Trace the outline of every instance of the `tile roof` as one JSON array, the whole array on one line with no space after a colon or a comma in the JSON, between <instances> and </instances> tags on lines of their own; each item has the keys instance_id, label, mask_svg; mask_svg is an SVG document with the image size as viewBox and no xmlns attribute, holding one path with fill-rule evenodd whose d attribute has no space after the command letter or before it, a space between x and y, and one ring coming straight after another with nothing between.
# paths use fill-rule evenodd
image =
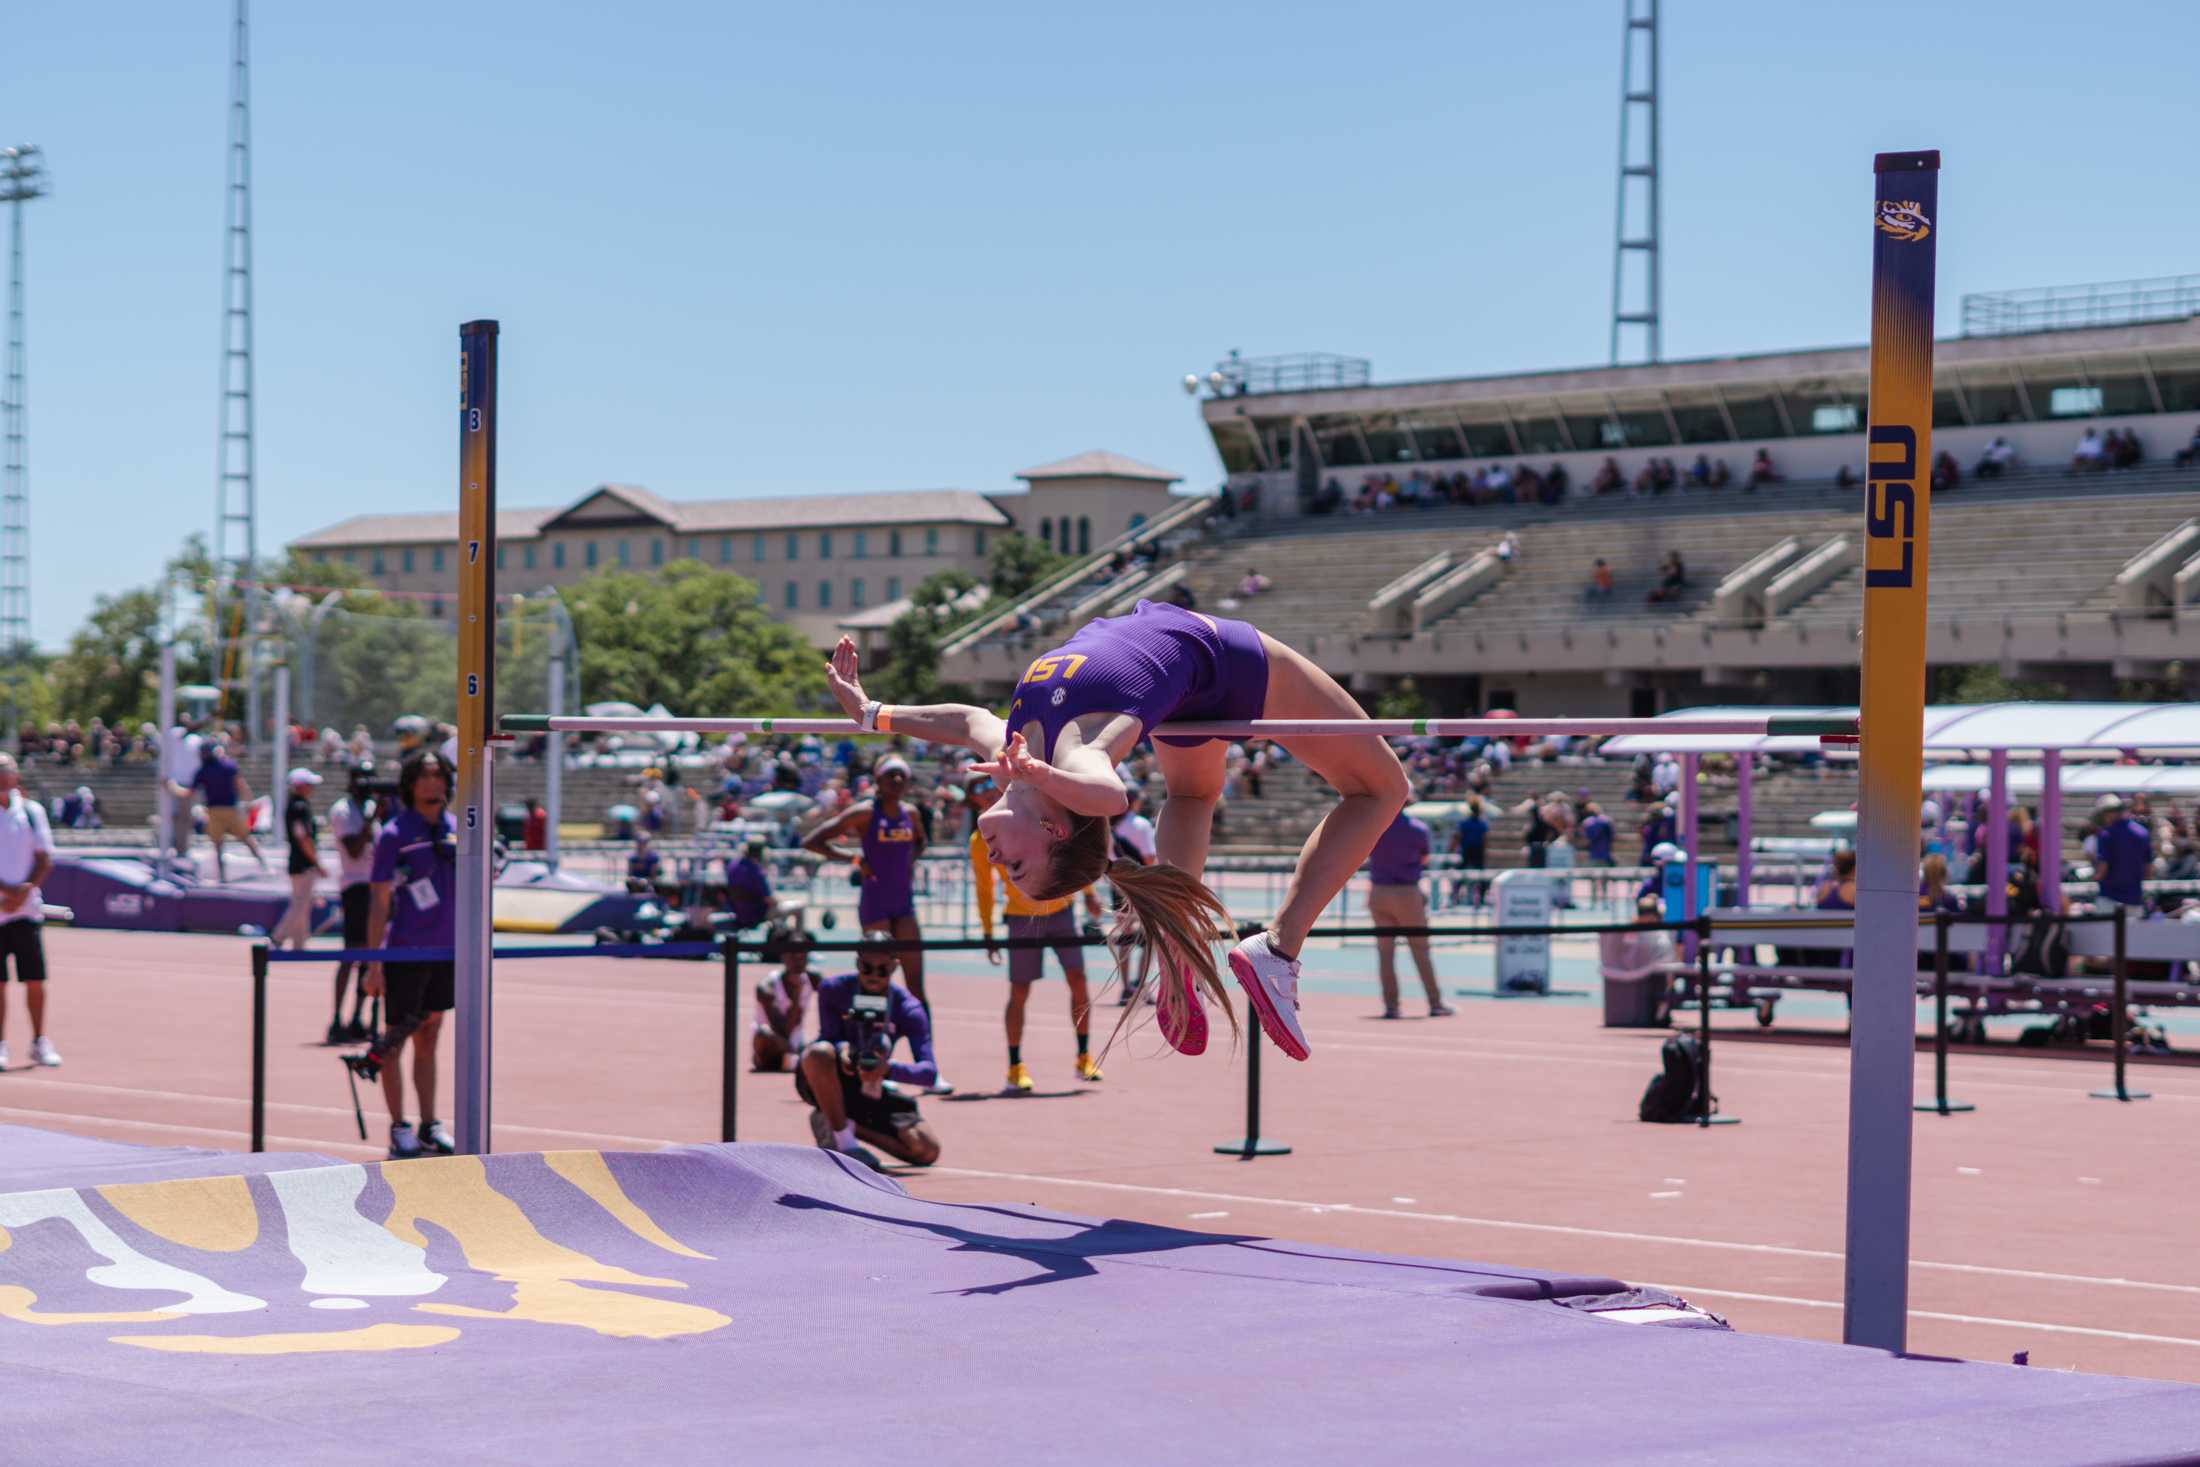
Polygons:
<instances>
[{"instance_id":1,"label":"tile roof","mask_svg":"<svg viewBox=\"0 0 2200 1467\"><path fill-rule=\"evenodd\" d=\"M636 486L603 485L567 505L551 508L500 509L498 516L499 540L523 540L539 536L546 524L598 494L612 494L682 534L898 525L949 522L993 527L1011 524L1009 515L976 491L953 489L771 497L677 502ZM315 550L454 540L459 529L456 511L360 515L291 541L298 549Z\"/></svg>"},{"instance_id":2,"label":"tile roof","mask_svg":"<svg viewBox=\"0 0 2200 1467\"><path fill-rule=\"evenodd\" d=\"M1028 481L1046 479L1101 476L1153 480L1168 483L1179 482L1182 476L1150 464L1110 451L1094 450L1022 471L1015 476Z\"/></svg>"}]
</instances>

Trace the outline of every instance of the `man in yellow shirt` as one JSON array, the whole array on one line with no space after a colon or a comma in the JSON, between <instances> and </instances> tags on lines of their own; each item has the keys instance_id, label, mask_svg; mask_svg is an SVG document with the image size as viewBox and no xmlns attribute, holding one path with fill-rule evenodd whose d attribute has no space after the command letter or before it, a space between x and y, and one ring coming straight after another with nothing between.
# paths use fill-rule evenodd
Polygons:
<instances>
[{"instance_id":1,"label":"man in yellow shirt","mask_svg":"<svg viewBox=\"0 0 2200 1467\"><path fill-rule=\"evenodd\" d=\"M996 874L1005 893L1006 935L1011 938L1076 937L1079 930L1071 908L1077 897L1069 895L1039 902L1027 897L991 864L982 838L973 830L968 849L974 874L978 909L985 940L994 941ZM1029 1093L1035 1086L1021 1055L1025 1011L1032 984L1042 976L1045 948L1033 947L1008 950L1010 989L1004 1017L1009 1059L1007 1083L1009 1089ZM1102 1071L1089 1052L1089 993L1082 947L1070 941L1052 947L1067 982L1077 1047L1075 1066L1078 1078L1090 1082L1102 1080ZM966 788L974 813L982 813L999 798L999 789L988 776L974 776ZM1101 910L1096 892L1089 886L1082 893L1088 914L1097 920ZM988 962L1000 963L1001 949L988 947Z\"/></svg>"}]
</instances>

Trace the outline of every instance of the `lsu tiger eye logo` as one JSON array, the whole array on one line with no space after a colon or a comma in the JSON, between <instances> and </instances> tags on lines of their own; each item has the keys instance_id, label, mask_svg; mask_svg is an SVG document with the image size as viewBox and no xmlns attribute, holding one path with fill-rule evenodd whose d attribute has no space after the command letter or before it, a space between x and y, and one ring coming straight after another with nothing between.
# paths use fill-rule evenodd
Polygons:
<instances>
[{"instance_id":1,"label":"lsu tiger eye logo","mask_svg":"<svg viewBox=\"0 0 2200 1467\"><path fill-rule=\"evenodd\" d=\"M1878 206L1877 229L1908 242L1923 241L1930 233L1930 221L1923 212L1921 203L1914 201L1881 201Z\"/></svg>"}]
</instances>

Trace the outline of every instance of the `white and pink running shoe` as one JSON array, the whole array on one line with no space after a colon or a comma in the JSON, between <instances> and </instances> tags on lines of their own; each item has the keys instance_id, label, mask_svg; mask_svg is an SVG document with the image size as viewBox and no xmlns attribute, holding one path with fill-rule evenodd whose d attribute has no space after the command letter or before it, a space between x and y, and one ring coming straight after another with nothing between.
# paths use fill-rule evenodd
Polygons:
<instances>
[{"instance_id":1,"label":"white and pink running shoe","mask_svg":"<svg viewBox=\"0 0 2200 1467\"><path fill-rule=\"evenodd\" d=\"M1295 1060L1306 1061L1310 1051L1298 1018L1297 988L1300 968L1298 961L1285 961L1272 947L1269 934L1264 931L1240 942L1228 955L1229 966L1244 989L1265 1033L1278 1049Z\"/></svg>"},{"instance_id":2,"label":"white and pink running shoe","mask_svg":"<svg viewBox=\"0 0 2200 1467\"><path fill-rule=\"evenodd\" d=\"M1185 1055L1203 1054L1208 1042L1208 1025L1190 966L1179 964L1174 967L1173 980L1179 985L1182 999L1181 1009L1174 1014L1168 1004L1156 1001L1156 1018L1164 1037L1173 1048Z\"/></svg>"}]
</instances>

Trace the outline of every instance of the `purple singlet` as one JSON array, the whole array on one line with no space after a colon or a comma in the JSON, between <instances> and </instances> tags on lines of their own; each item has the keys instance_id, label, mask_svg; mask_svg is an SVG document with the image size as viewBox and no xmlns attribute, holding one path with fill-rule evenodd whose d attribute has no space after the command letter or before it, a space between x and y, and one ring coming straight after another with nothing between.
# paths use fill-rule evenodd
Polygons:
<instances>
[{"instance_id":1,"label":"purple singlet","mask_svg":"<svg viewBox=\"0 0 2200 1467\"><path fill-rule=\"evenodd\" d=\"M913 873L917 850L918 828L913 810L905 804L890 814L875 805L861 832L861 844L867 876L859 893L859 921L864 925L889 922L901 917L913 917Z\"/></svg>"},{"instance_id":2,"label":"purple singlet","mask_svg":"<svg viewBox=\"0 0 2200 1467\"><path fill-rule=\"evenodd\" d=\"M1050 760L1061 728L1086 712L1126 713L1139 720L1142 736L1165 722L1247 721L1261 717L1267 685L1267 655L1256 628L1240 621L1207 618L1174 606L1141 600L1130 617L1091 620L1059 648L1034 660L1016 687L1006 722L1013 733L1036 721L1040 729L1037 757ZM1205 739L1164 739L1172 745L1200 745Z\"/></svg>"}]
</instances>

